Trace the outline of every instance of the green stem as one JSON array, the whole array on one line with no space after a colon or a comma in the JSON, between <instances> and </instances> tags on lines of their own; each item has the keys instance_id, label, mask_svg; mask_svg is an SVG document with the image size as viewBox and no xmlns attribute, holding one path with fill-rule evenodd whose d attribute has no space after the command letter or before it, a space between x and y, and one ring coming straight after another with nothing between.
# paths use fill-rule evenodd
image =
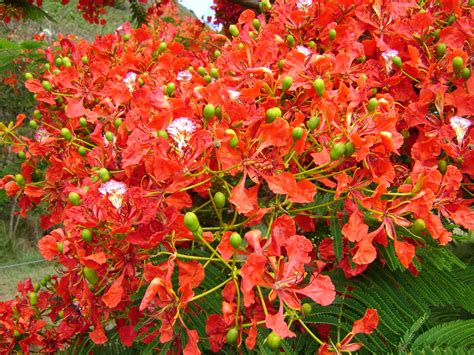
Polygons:
<instances>
[{"instance_id":1,"label":"green stem","mask_svg":"<svg viewBox=\"0 0 474 355\"><path fill-rule=\"evenodd\" d=\"M308 211L310 210L328 206L332 204L340 201L344 199L342 198L338 198L323 204L312 206L307 207L303 208L290 210L289 212L301 212Z\"/></svg>"},{"instance_id":2,"label":"green stem","mask_svg":"<svg viewBox=\"0 0 474 355\"><path fill-rule=\"evenodd\" d=\"M190 302L206 296L210 294L224 286L229 282L232 281L233 277L229 278L223 282L212 288L204 292L193 297L189 300Z\"/></svg>"},{"instance_id":3,"label":"green stem","mask_svg":"<svg viewBox=\"0 0 474 355\"><path fill-rule=\"evenodd\" d=\"M263 310L266 317L268 314L268 312L264 299L260 286L257 286L258 293L262 304Z\"/></svg>"},{"instance_id":4,"label":"green stem","mask_svg":"<svg viewBox=\"0 0 474 355\"><path fill-rule=\"evenodd\" d=\"M321 345L324 343L309 329L309 327L300 319L298 319L298 320L303 327L313 339Z\"/></svg>"}]
</instances>

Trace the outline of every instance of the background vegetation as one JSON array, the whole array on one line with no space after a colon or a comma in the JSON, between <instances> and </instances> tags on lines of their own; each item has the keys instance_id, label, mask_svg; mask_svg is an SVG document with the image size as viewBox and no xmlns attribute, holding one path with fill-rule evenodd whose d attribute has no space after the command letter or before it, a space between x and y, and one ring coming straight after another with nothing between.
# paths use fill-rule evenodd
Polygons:
<instances>
[{"instance_id":1,"label":"background vegetation","mask_svg":"<svg viewBox=\"0 0 474 355\"><path fill-rule=\"evenodd\" d=\"M45 0L43 7L50 17L41 17L35 20L27 19L20 21L12 21L8 25L0 22L0 93L0 121L6 124L14 119L18 113L23 113L30 117L34 109L35 101L31 93L24 88L23 74L27 71L34 72L38 64L42 62L42 55L36 53L36 48L43 48L56 39L59 34L71 34L92 40L96 36L112 32L123 23L132 20L128 1L118 1L116 6L108 10L105 16L107 22L104 26L88 23L76 9L76 0L64 6L54 0ZM54 267L45 262L17 265L42 259L37 249L37 241L43 234L39 227L39 222L37 214L31 214L25 219L15 214L18 210L17 201L6 197L3 189L0 193L0 302L9 299L15 295L17 283L26 277L31 277L33 282L39 281L44 274L54 272ZM21 161L8 145L0 145L0 176L19 173ZM36 41L34 36L40 33L44 33L44 40ZM28 134L34 131L25 126L22 132ZM24 52L30 47L31 51Z\"/></svg>"}]
</instances>

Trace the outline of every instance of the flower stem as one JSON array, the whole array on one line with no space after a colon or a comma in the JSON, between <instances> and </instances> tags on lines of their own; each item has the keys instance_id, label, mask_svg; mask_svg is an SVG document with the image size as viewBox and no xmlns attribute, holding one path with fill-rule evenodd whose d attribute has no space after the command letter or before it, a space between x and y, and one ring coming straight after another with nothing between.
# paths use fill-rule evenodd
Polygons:
<instances>
[{"instance_id":1,"label":"flower stem","mask_svg":"<svg viewBox=\"0 0 474 355\"><path fill-rule=\"evenodd\" d=\"M321 346L323 343L309 328L301 319L298 319L298 320L303 327L313 339L315 339Z\"/></svg>"},{"instance_id":2,"label":"flower stem","mask_svg":"<svg viewBox=\"0 0 474 355\"><path fill-rule=\"evenodd\" d=\"M224 286L229 282L232 281L233 278L232 277L225 280L225 281L210 289L206 291L191 298L189 301L195 301L200 298L204 297L210 294Z\"/></svg>"}]
</instances>

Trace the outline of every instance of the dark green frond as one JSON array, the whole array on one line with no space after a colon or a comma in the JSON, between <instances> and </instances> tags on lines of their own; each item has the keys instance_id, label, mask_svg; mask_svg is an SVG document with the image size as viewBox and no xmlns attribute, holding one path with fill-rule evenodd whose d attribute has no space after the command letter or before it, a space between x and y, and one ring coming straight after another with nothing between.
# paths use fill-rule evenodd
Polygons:
<instances>
[{"instance_id":1,"label":"dark green frond","mask_svg":"<svg viewBox=\"0 0 474 355\"><path fill-rule=\"evenodd\" d=\"M470 349L474 350L474 319L467 320L461 320L440 324L426 331L420 335L413 341L412 348L422 348L427 346L440 347L452 347Z\"/></svg>"}]
</instances>

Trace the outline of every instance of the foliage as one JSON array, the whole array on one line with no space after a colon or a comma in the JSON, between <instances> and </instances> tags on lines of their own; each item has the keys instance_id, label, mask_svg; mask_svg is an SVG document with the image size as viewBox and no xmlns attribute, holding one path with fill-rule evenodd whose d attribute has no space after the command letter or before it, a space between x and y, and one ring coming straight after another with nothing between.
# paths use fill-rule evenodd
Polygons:
<instances>
[{"instance_id":1,"label":"foliage","mask_svg":"<svg viewBox=\"0 0 474 355\"><path fill-rule=\"evenodd\" d=\"M45 18L55 22L55 19L50 16L48 12L43 10L43 0L22 0L11 1L5 0L0 2L0 22L9 23L12 19L17 21L25 18L37 21ZM107 7L120 6L123 1L117 0L101 0L97 1L83 0L78 0L76 6L77 10L81 13L85 20L91 23L105 25L107 21L104 16L107 11ZM139 24L145 22L147 9L145 7L148 1L146 0L129 0L132 13L132 18ZM69 4L70 0L62 0L57 2L64 6ZM166 4L170 0L164 0L156 2L159 4ZM156 11L156 8L152 7L149 11Z\"/></svg>"},{"instance_id":2,"label":"foliage","mask_svg":"<svg viewBox=\"0 0 474 355\"><path fill-rule=\"evenodd\" d=\"M320 1L278 1L259 16L247 9L225 35L204 29L198 21L177 18L175 5L167 6L164 18L152 17L149 24L133 31L127 23L114 33L91 42L63 36L45 54L44 71L25 82L38 102L37 111L29 119L35 138L19 134L25 115L2 127L2 141L26 156L20 174L5 176L0 183L10 197L18 197L22 215L35 206L49 205L41 220L43 229L54 229L38 242L43 258L57 262L63 269L37 288L28 279L18 286L20 297L0 304L0 349L6 351L58 351L72 346L79 352L135 346L142 354L154 351L194 354L206 351L271 353L273 349L321 354L359 351L378 351L388 346L395 351L454 348L456 339L472 330L472 287L467 287L472 268L467 268L444 247L458 235L453 229L474 230L471 205L473 168L472 126L474 79L469 75L473 21L468 4L427 2L423 4ZM473 345L468 337L456 352Z\"/></svg>"}]
</instances>

